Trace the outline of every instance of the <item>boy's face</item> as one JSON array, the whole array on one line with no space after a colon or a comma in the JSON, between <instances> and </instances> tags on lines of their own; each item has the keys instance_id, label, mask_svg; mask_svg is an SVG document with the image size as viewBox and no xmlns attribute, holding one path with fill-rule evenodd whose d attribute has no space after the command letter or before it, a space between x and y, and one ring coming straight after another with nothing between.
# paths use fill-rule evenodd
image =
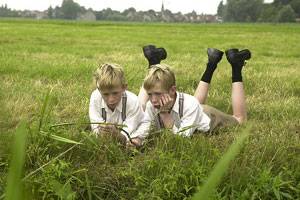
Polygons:
<instances>
[{"instance_id":1,"label":"boy's face","mask_svg":"<svg viewBox=\"0 0 300 200\"><path fill-rule=\"evenodd\" d=\"M120 86L110 89L105 89L99 90L101 94L103 99L107 105L111 110L114 110L117 106L121 100L123 92L125 91L126 87L127 86Z\"/></svg>"},{"instance_id":2,"label":"boy's face","mask_svg":"<svg viewBox=\"0 0 300 200\"><path fill-rule=\"evenodd\" d=\"M172 86L172 88L168 90L167 90L163 88L161 83L156 83L153 87L148 90L147 91L148 96L151 103L156 109L160 109L160 101L163 95L166 94L170 95L171 98L174 98L176 93L176 86Z\"/></svg>"}]
</instances>

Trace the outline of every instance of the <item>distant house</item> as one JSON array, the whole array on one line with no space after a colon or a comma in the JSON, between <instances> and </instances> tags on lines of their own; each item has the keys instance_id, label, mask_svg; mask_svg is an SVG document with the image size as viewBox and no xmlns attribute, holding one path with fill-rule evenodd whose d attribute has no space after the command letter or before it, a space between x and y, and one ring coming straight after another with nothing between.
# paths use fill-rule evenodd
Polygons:
<instances>
[{"instance_id":1,"label":"distant house","mask_svg":"<svg viewBox=\"0 0 300 200\"><path fill-rule=\"evenodd\" d=\"M217 22L217 15L205 15L205 21L203 22L209 22L209 23L213 22Z\"/></svg>"},{"instance_id":2,"label":"distant house","mask_svg":"<svg viewBox=\"0 0 300 200\"><path fill-rule=\"evenodd\" d=\"M44 19L48 17L47 14L47 12L43 11L45 12L41 11L33 11L33 15L34 14L36 19Z\"/></svg>"},{"instance_id":3,"label":"distant house","mask_svg":"<svg viewBox=\"0 0 300 200\"><path fill-rule=\"evenodd\" d=\"M84 13L79 15L77 18L77 20L88 21L96 21L96 16L93 11L89 10L88 11Z\"/></svg>"},{"instance_id":4,"label":"distant house","mask_svg":"<svg viewBox=\"0 0 300 200\"><path fill-rule=\"evenodd\" d=\"M223 18L219 16L217 16L216 19L217 22L221 22L222 23L223 22Z\"/></svg>"}]
</instances>

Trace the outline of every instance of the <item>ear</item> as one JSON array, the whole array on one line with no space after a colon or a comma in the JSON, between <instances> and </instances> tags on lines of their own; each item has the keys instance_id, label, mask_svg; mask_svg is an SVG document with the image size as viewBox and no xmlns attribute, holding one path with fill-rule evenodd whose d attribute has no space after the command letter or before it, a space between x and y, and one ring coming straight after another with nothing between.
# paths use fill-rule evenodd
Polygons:
<instances>
[{"instance_id":1,"label":"ear","mask_svg":"<svg viewBox=\"0 0 300 200\"><path fill-rule=\"evenodd\" d=\"M95 80L96 88L100 89L99 88L99 84L97 80Z\"/></svg>"},{"instance_id":2,"label":"ear","mask_svg":"<svg viewBox=\"0 0 300 200\"><path fill-rule=\"evenodd\" d=\"M175 95L176 93L176 86L175 85L171 87L169 91L171 95Z\"/></svg>"},{"instance_id":3,"label":"ear","mask_svg":"<svg viewBox=\"0 0 300 200\"><path fill-rule=\"evenodd\" d=\"M129 85L125 84L124 83L123 88L124 91L127 90L127 86Z\"/></svg>"}]
</instances>

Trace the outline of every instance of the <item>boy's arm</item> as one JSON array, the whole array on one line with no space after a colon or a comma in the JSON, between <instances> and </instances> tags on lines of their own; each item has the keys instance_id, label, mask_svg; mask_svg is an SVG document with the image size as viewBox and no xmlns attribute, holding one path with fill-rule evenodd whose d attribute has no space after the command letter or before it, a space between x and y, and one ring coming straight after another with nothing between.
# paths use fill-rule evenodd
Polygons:
<instances>
[{"instance_id":1,"label":"boy's arm","mask_svg":"<svg viewBox=\"0 0 300 200\"><path fill-rule=\"evenodd\" d=\"M90 122L93 123L97 123L104 122L104 120L101 115L100 112L101 109L99 104L97 103L101 101L100 100L97 96L95 92L93 92L90 99L89 110L89 114ZM99 134L99 125L97 124L91 124L91 128L94 133Z\"/></svg>"},{"instance_id":2,"label":"boy's arm","mask_svg":"<svg viewBox=\"0 0 300 200\"><path fill-rule=\"evenodd\" d=\"M131 108L129 108L126 114L126 118L123 124L127 126L123 128L125 131L131 135L137 128L143 119L144 117L144 112L143 112L141 107L138 101L137 101L132 104ZM126 135L126 138L129 139L125 133L121 132L122 134Z\"/></svg>"},{"instance_id":3,"label":"boy's arm","mask_svg":"<svg viewBox=\"0 0 300 200\"><path fill-rule=\"evenodd\" d=\"M142 141L143 140L149 135L149 131L151 126L151 124L154 119L154 114L151 109L151 105L148 101L145 112L143 116L143 118L139 119L139 123L137 128L136 130L132 132L131 136L134 140L134 138L138 138Z\"/></svg>"}]
</instances>

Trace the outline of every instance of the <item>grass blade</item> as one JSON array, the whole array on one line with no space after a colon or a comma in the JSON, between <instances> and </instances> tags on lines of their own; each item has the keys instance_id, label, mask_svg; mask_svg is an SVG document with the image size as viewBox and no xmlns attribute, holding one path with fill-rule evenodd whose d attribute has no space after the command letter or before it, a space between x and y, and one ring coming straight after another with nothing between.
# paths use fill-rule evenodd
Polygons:
<instances>
[{"instance_id":1,"label":"grass blade","mask_svg":"<svg viewBox=\"0 0 300 200\"><path fill-rule=\"evenodd\" d=\"M16 131L16 133L14 139L14 143L12 147L11 156L12 156L9 169L8 176L5 199L8 200L16 200L23 199L22 196L22 182L21 178L23 169L23 167L25 160L26 137L27 135L27 127L25 122L21 122L19 126Z\"/></svg>"},{"instance_id":2,"label":"grass blade","mask_svg":"<svg viewBox=\"0 0 300 200\"><path fill-rule=\"evenodd\" d=\"M44 121L45 114L47 107L47 106L49 102L50 94L52 91L53 90L49 90L47 93L45 98L43 104L41 112L40 120L39 122L38 131L40 131L43 125L43 121Z\"/></svg>"},{"instance_id":3,"label":"grass blade","mask_svg":"<svg viewBox=\"0 0 300 200\"><path fill-rule=\"evenodd\" d=\"M86 184L87 188L88 198L90 200L92 200L92 196L91 191L90 182L86 171L85 176L86 182L87 186Z\"/></svg>"},{"instance_id":4,"label":"grass blade","mask_svg":"<svg viewBox=\"0 0 300 200\"><path fill-rule=\"evenodd\" d=\"M127 125L113 123L101 122L95 123L97 122L93 123L83 123L69 122L65 122L67 123L63 123L55 124L50 126L50 129L56 127L66 126L79 125L90 125L92 124L105 125L103 126L108 125L112 125L116 127L116 128L120 128L127 127Z\"/></svg>"},{"instance_id":5,"label":"grass blade","mask_svg":"<svg viewBox=\"0 0 300 200\"><path fill-rule=\"evenodd\" d=\"M235 143L232 144L227 151L218 162L211 173L206 182L203 186L199 188L199 192L198 192L193 196L192 200L196 200L211 199L211 195L213 191L217 186L221 180L223 176L229 167L230 161L231 161L236 157L239 152L241 148L243 143L248 136L250 131L250 126L248 126L242 133Z\"/></svg>"},{"instance_id":6,"label":"grass blade","mask_svg":"<svg viewBox=\"0 0 300 200\"><path fill-rule=\"evenodd\" d=\"M51 134L53 135L50 135L50 139L51 138L58 141L66 143L75 144L83 144L81 142L77 142L73 140L68 139L60 136L55 135Z\"/></svg>"}]
</instances>

